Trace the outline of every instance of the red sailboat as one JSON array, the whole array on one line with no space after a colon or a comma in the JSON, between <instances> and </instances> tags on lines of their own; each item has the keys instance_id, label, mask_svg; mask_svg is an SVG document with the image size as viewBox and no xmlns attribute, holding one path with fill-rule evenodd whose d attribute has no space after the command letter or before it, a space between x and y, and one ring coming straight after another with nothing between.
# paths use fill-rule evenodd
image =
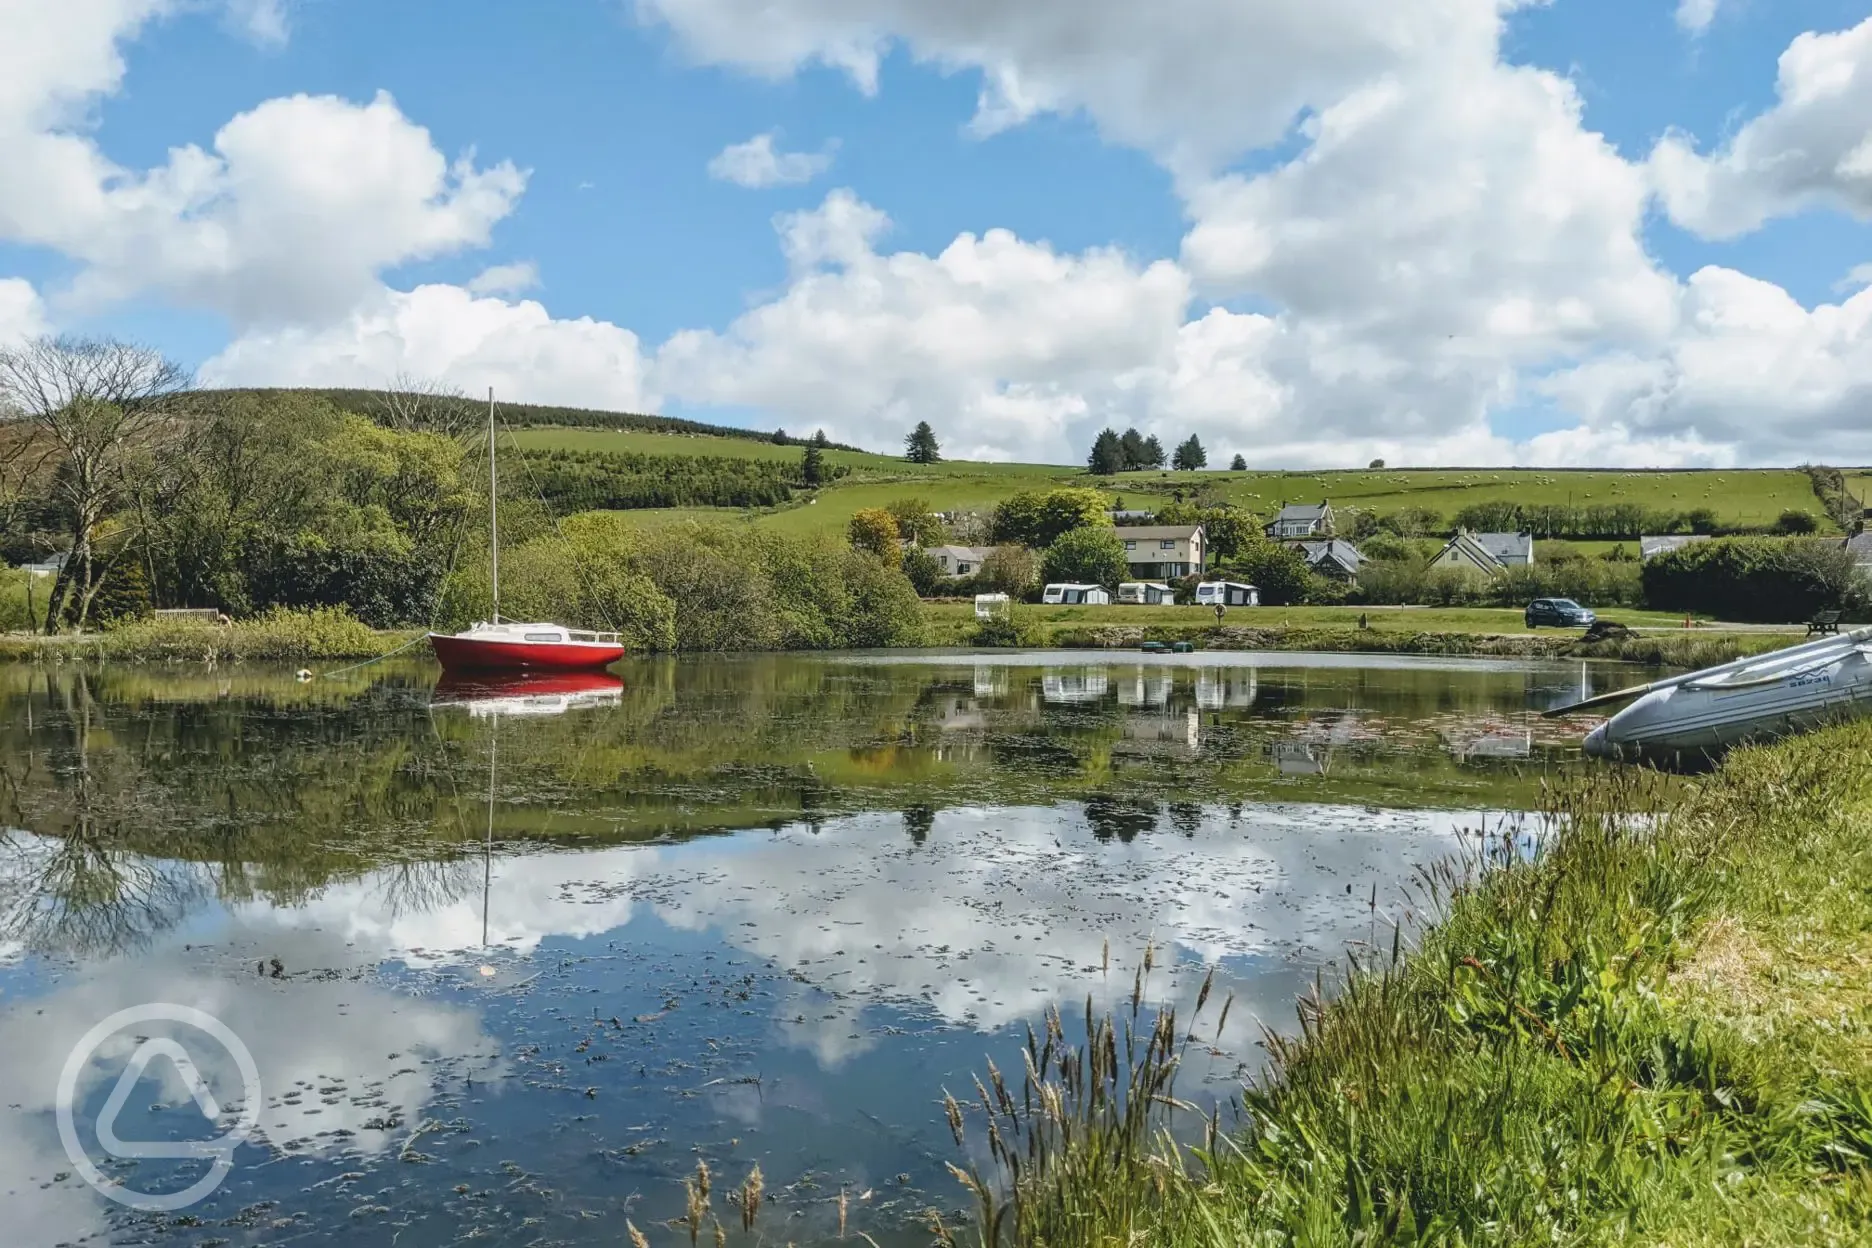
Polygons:
<instances>
[{"instance_id":1,"label":"red sailboat","mask_svg":"<svg viewBox=\"0 0 1872 1248\"><path fill-rule=\"evenodd\" d=\"M577 630L551 622L524 623L505 619L499 613L497 480L494 397L490 388L489 399L490 535L493 611L490 620L475 622L469 629L453 634L429 633L431 647L447 673L472 673L591 670L606 667L627 653L618 633Z\"/></svg>"}]
</instances>

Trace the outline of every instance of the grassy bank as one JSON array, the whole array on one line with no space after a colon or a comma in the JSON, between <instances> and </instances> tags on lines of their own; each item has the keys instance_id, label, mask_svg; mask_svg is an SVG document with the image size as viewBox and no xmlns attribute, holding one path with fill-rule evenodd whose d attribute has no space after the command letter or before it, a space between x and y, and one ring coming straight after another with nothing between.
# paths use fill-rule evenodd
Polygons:
<instances>
[{"instance_id":1,"label":"grassy bank","mask_svg":"<svg viewBox=\"0 0 1872 1248\"><path fill-rule=\"evenodd\" d=\"M279 610L224 626L188 620L147 620L93 633L47 637L27 634L0 635L0 660L66 661L165 662L289 661L367 659L385 654L421 635L419 630L376 630L365 625L340 608L308 611Z\"/></svg>"},{"instance_id":2,"label":"grassy bank","mask_svg":"<svg viewBox=\"0 0 1872 1248\"><path fill-rule=\"evenodd\" d=\"M1581 642L1577 630L1525 630L1520 611L1484 608L1397 608L1319 607L1259 608L1232 611L1220 627L1206 610L1184 607L1125 607L1017 606L1016 627L1023 645L1065 648L1134 648L1146 641L1188 641L1203 649L1278 650L1517 657L1616 659L1657 665L1702 666L1799 642L1799 632L1730 631L1718 626L1682 630L1681 618L1637 610L1611 614L1630 627L1660 630L1590 645ZM971 604L938 602L925 605L931 645L972 645L978 628Z\"/></svg>"},{"instance_id":3,"label":"grassy bank","mask_svg":"<svg viewBox=\"0 0 1872 1248\"><path fill-rule=\"evenodd\" d=\"M1556 793L1535 850L1492 839L1473 867L1432 874L1426 902L1438 921L1412 950L1401 941L1351 976L1330 1003L1305 1002L1296 1038L1269 1041L1271 1072L1244 1100L1242 1128L1197 1130L1203 1147L1177 1146L1165 1130L1179 1053L1220 1033L1219 1002L1199 1000L1195 1019L1153 1018L1138 1008L1083 1048L1066 1046L1061 1024L1034 1046L1032 1086L994 1099L996 1173L978 1174L985 1241L1023 1245L1462 1244L1864 1244L1872 1232L1872 867L1872 725L1858 724L1733 756L1711 777L1666 791L1643 772L1603 770L1579 787ZM1226 1042L1245 1048L1240 1021Z\"/></svg>"}]
</instances>

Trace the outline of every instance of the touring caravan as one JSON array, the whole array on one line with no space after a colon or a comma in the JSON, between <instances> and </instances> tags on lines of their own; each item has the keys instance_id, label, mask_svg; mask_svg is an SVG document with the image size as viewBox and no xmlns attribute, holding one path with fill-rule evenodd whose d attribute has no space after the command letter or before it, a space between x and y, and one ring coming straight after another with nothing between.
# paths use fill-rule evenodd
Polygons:
<instances>
[{"instance_id":1,"label":"touring caravan","mask_svg":"<svg viewBox=\"0 0 1872 1248\"><path fill-rule=\"evenodd\" d=\"M987 593L974 595L974 615L979 620L987 620L1008 614L1010 610L1010 599L1006 593Z\"/></svg>"},{"instance_id":2,"label":"touring caravan","mask_svg":"<svg viewBox=\"0 0 1872 1248\"><path fill-rule=\"evenodd\" d=\"M1109 605L1112 597L1108 591L1100 585L1068 583L1053 583L1045 586L1042 601L1047 604L1082 605Z\"/></svg>"},{"instance_id":3,"label":"touring caravan","mask_svg":"<svg viewBox=\"0 0 1872 1248\"><path fill-rule=\"evenodd\" d=\"M1196 590L1196 603L1201 606L1240 606L1251 607L1259 605L1258 589L1254 585L1225 581L1199 583Z\"/></svg>"},{"instance_id":4,"label":"touring caravan","mask_svg":"<svg viewBox=\"0 0 1872 1248\"><path fill-rule=\"evenodd\" d=\"M1143 605L1163 605L1174 601L1174 592L1169 585L1159 582L1123 582L1118 587L1117 600L1120 604Z\"/></svg>"}]
</instances>

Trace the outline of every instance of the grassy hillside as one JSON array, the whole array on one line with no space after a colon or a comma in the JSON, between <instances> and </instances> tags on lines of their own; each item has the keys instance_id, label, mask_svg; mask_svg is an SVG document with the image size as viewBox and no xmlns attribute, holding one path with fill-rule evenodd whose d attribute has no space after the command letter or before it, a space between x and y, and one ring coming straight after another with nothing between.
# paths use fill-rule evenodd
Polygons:
<instances>
[{"instance_id":1,"label":"grassy hillside","mask_svg":"<svg viewBox=\"0 0 1872 1248\"><path fill-rule=\"evenodd\" d=\"M1678 512L1708 506L1725 526L1768 526L1786 509L1808 510L1827 531L1836 531L1805 472L1795 468L1692 471L1518 469L1392 469L1331 471L1141 472L1093 479L1079 465L955 462L915 466L898 457L835 444L825 452L828 463L848 473L816 499L745 518L788 532L838 531L856 510L910 495L926 498L938 510L986 510L1012 493L1064 484L1096 484L1111 491L1124 506L1144 508L1175 493L1199 490L1264 515L1286 502L1329 500L1337 507L1359 507L1383 513L1410 507L1431 509L1447 519L1466 505L1507 501L1533 505L1568 504L1581 507L1625 503ZM775 443L770 432L730 428L680 418L503 403L500 413L514 443L523 449L797 461L806 429L795 430L786 444ZM646 524L693 518L719 519L741 514L708 507L636 513ZM317 392L350 410L371 411L378 396L355 389ZM1872 470L1846 470L1846 487L1858 495L1872 494Z\"/></svg>"},{"instance_id":2,"label":"grassy hillside","mask_svg":"<svg viewBox=\"0 0 1872 1248\"><path fill-rule=\"evenodd\" d=\"M820 494L817 501L749 518L756 523L792 532L840 529L854 511L910 495L925 497L937 510L985 510L1015 492L1064 484L1096 484L1111 491L1126 506L1145 508L1180 491L1201 490L1263 515L1285 502L1329 500L1337 507L1359 507L1383 513L1410 507L1430 508L1447 518L1467 505L1502 501L1583 506L1632 503L1670 512L1710 507L1725 526L1769 526L1786 509L1806 510L1832 531L1807 474L1797 469L1677 470L1405 469L1331 471L1139 472L1094 479L1078 466L954 461L926 467L906 463L898 456L833 449L826 458L851 474ZM682 455L721 455L766 460L797 460L800 448L743 436L623 429L535 427L513 430L513 440L524 448ZM1872 488L1872 473L1847 472L1850 488Z\"/></svg>"},{"instance_id":3,"label":"grassy hillside","mask_svg":"<svg viewBox=\"0 0 1872 1248\"><path fill-rule=\"evenodd\" d=\"M1284 502L1317 502L1324 497L1338 507L1355 506L1383 512L1421 506L1449 515L1471 504L1505 501L1521 503L1586 505L1632 503L1674 512L1709 506L1726 524L1769 525L1787 508L1807 510L1826 522L1807 475L1798 469L1753 469L1693 471L1617 471L1530 469L1398 469L1313 472L1206 472L1198 474L1128 473L1113 479L1118 486L1153 491L1175 488L1193 475L1238 505L1257 511L1271 511Z\"/></svg>"}]
</instances>

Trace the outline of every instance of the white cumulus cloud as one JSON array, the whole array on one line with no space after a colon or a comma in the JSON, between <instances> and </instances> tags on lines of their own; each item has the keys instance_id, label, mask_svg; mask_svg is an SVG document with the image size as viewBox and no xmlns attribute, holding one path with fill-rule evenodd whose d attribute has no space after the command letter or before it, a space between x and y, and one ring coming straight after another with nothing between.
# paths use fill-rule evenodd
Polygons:
<instances>
[{"instance_id":1,"label":"white cumulus cloud","mask_svg":"<svg viewBox=\"0 0 1872 1248\"><path fill-rule=\"evenodd\" d=\"M477 296L458 286L434 283L405 292L384 289L337 320L316 325L257 329L239 338L203 366L200 377L207 385L377 386L402 373L439 380L476 393L492 385L500 395L534 402L597 406L639 412L655 406L658 397L646 390L644 363L636 334L610 323L588 319L554 319L540 303Z\"/></svg>"},{"instance_id":2,"label":"white cumulus cloud","mask_svg":"<svg viewBox=\"0 0 1872 1248\"><path fill-rule=\"evenodd\" d=\"M831 148L816 153L779 151L776 147L776 133L766 132L741 143L730 144L708 162L710 177L752 189L807 183L831 167L833 157Z\"/></svg>"},{"instance_id":3,"label":"white cumulus cloud","mask_svg":"<svg viewBox=\"0 0 1872 1248\"><path fill-rule=\"evenodd\" d=\"M506 295L522 293L540 286L540 279L537 265L530 260L507 264L490 266L468 282L466 288L472 295Z\"/></svg>"},{"instance_id":4,"label":"white cumulus cloud","mask_svg":"<svg viewBox=\"0 0 1872 1248\"><path fill-rule=\"evenodd\" d=\"M1707 238L1732 238L1750 232L1771 218L1818 206L1835 208L1872 221L1872 17L1854 28L1834 33L1803 33L1780 55L1775 105L1742 126L1721 148L1708 156L1698 152L1692 138L1679 132L1667 135L1652 152L1648 168L1671 220Z\"/></svg>"},{"instance_id":5,"label":"white cumulus cloud","mask_svg":"<svg viewBox=\"0 0 1872 1248\"><path fill-rule=\"evenodd\" d=\"M42 303L33 285L22 278L0 278L0 349L48 331Z\"/></svg>"},{"instance_id":6,"label":"white cumulus cloud","mask_svg":"<svg viewBox=\"0 0 1872 1248\"><path fill-rule=\"evenodd\" d=\"M1717 14L1722 0L1679 0L1675 13L1675 20L1680 28L1693 34L1700 34L1709 28Z\"/></svg>"},{"instance_id":7,"label":"white cumulus cloud","mask_svg":"<svg viewBox=\"0 0 1872 1248\"><path fill-rule=\"evenodd\" d=\"M106 157L84 124L90 106L119 88L124 70L120 46L172 6L157 0L77 0L60 6L9 4L0 52L0 240L50 248L80 263L68 298L92 308L148 293L221 312L239 324L295 322L340 316L373 291L384 268L487 243L492 226L509 213L524 187L526 175L507 162L480 168L466 155L451 161L437 149L427 130L407 120L387 93L361 104L323 95L267 100L225 123L207 151L193 144L172 148L165 164L146 170L125 169Z\"/></svg>"}]
</instances>

